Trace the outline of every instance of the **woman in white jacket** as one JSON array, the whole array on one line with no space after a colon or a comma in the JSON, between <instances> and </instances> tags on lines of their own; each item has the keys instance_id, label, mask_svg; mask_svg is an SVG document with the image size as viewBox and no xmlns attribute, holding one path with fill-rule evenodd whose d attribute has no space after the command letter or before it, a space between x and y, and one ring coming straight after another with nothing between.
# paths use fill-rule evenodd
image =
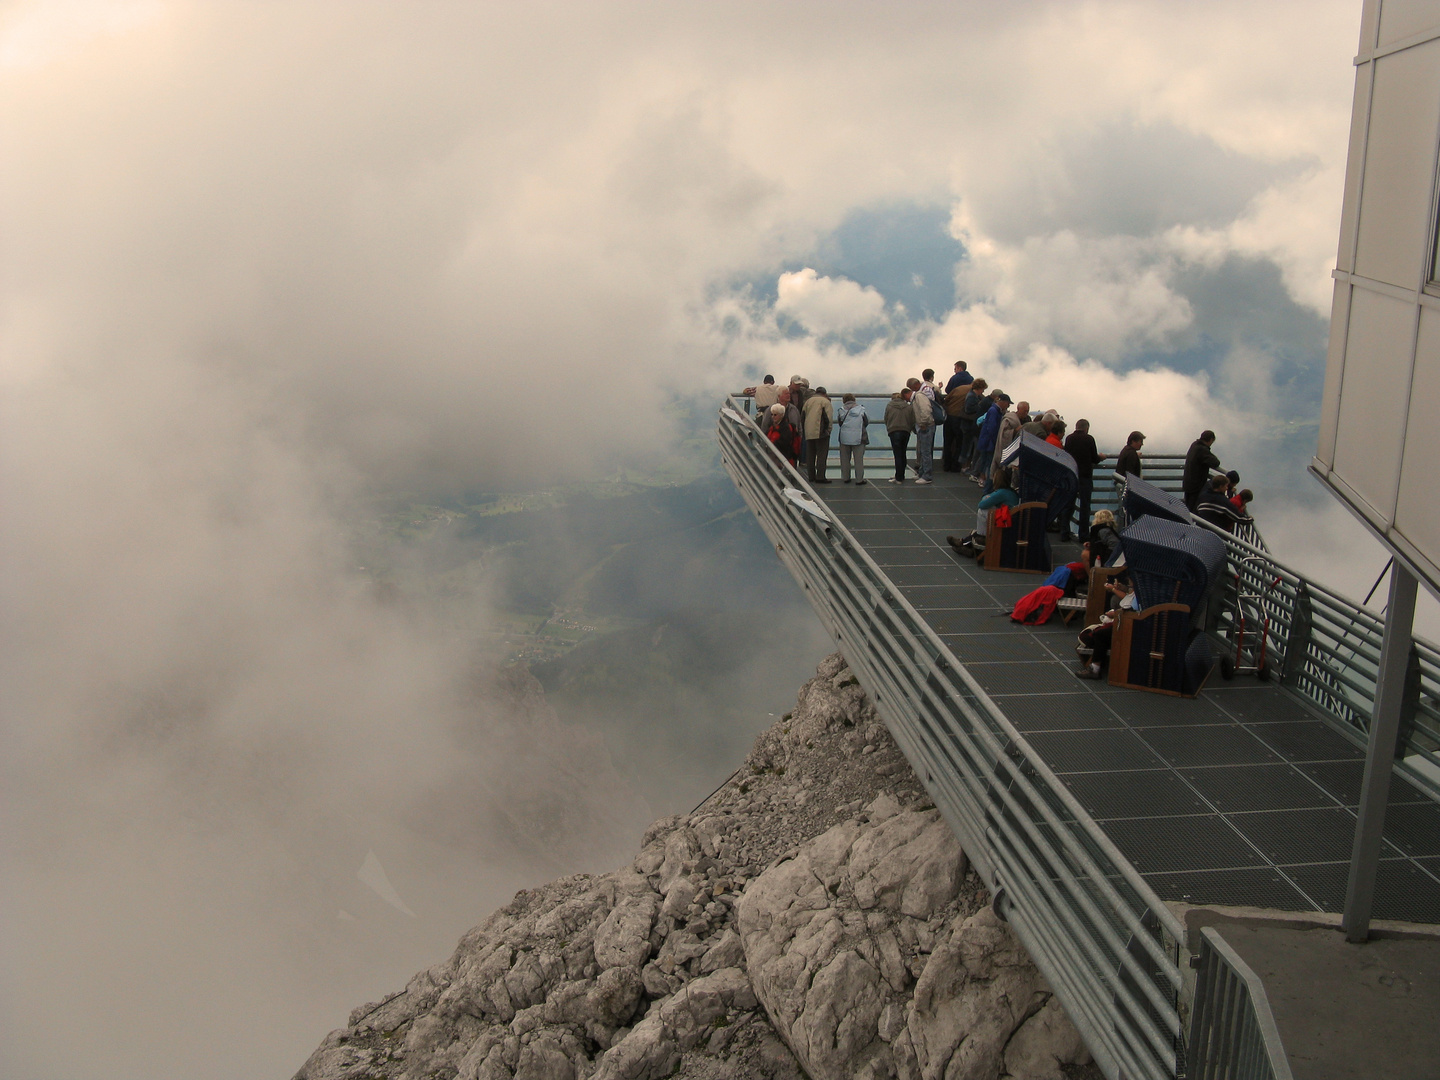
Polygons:
<instances>
[{"instance_id":1,"label":"woman in white jacket","mask_svg":"<svg viewBox=\"0 0 1440 1080\"><path fill-rule=\"evenodd\" d=\"M852 461L854 468L854 480L857 485L865 484L864 473L864 458L865 444L868 440L866 429L870 420L863 406L857 403L854 394L843 394L842 404L835 414L835 420L839 430L838 440L842 483L851 483Z\"/></svg>"}]
</instances>

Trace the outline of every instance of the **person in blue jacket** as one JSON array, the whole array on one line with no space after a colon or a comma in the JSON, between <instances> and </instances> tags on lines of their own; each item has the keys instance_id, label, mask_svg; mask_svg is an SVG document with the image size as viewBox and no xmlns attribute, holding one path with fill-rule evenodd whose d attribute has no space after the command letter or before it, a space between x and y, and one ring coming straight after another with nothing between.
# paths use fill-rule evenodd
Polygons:
<instances>
[{"instance_id":1,"label":"person in blue jacket","mask_svg":"<svg viewBox=\"0 0 1440 1080\"><path fill-rule=\"evenodd\" d=\"M1014 470L1008 466L995 469L993 476L994 489L980 499L977 510L977 522L976 529L963 538L958 536L947 536L947 542L961 554L977 558L984 553L990 509L1003 505L1012 508L1019 505L1020 499L1015 487Z\"/></svg>"},{"instance_id":2,"label":"person in blue jacket","mask_svg":"<svg viewBox=\"0 0 1440 1080\"><path fill-rule=\"evenodd\" d=\"M1009 395L997 390L992 396L992 403L982 418L976 449L975 465L970 477L972 481L983 486L986 482L987 473L990 468L1001 422L1011 403Z\"/></svg>"}]
</instances>

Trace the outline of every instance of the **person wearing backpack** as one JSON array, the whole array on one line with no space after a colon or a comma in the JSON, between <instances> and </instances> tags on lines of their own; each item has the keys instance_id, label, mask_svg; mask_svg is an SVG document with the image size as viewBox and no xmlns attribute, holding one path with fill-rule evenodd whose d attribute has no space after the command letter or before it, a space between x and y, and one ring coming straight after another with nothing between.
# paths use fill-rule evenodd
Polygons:
<instances>
[{"instance_id":1,"label":"person wearing backpack","mask_svg":"<svg viewBox=\"0 0 1440 1080\"><path fill-rule=\"evenodd\" d=\"M933 484L933 445L936 426L944 421L944 410L937 400L932 380L934 374L933 369L925 369L925 381L914 379L909 380L915 417L915 428L917 433L916 456L917 484Z\"/></svg>"},{"instance_id":2,"label":"person wearing backpack","mask_svg":"<svg viewBox=\"0 0 1440 1080\"><path fill-rule=\"evenodd\" d=\"M771 408L771 418L769 426L765 429L767 436L792 466L798 467L799 457L803 442L802 435L802 424L798 409L789 402L788 390L781 392L780 401Z\"/></svg>"},{"instance_id":3,"label":"person wearing backpack","mask_svg":"<svg viewBox=\"0 0 1440 1080\"><path fill-rule=\"evenodd\" d=\"M857 402L854 394L843 394L841 407L835 412L835 423L839 430L838 436L840 467L842 483L852 483L852 463L855 485L866 484L864 477L864 454L868 439L869 418L863 406Z\"/></svg>"}]
</instances>

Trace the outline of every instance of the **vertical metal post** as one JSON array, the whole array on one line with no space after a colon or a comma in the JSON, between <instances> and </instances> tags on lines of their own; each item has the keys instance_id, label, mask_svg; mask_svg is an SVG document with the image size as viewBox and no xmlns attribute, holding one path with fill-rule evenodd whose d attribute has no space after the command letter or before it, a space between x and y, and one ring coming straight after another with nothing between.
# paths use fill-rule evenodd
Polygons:
<instances>
[{"instance_id":1,"label":"vertical metal post","mask_svg":"<svg viewBox=\"0 0 1440 1080\"><path fill-rule=\"evenodd\" d=\"M1373 712L1370 729L1343 920L1347 941L1359 943L1368 938L1385 814L1403 706L1417 589L1417 578L1398 561L1393 567Z\"/></svg>"}]
</instances>

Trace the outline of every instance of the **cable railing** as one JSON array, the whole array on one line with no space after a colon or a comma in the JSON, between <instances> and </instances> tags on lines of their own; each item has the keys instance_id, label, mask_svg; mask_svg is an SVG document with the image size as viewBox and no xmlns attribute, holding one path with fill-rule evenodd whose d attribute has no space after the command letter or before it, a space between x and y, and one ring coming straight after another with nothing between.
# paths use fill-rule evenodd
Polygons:
<instances>
[{"instance_id":1,"label":"cable railing","mask_svg":"<svg viewBox=\"0 0 1440 1080\"><path fill-rule=\"evenodd\" d=\"M800 584L988 887L996 913L1008 920L1061 1001L1107 1077L1174 1079L1183 1061L1180 952L1185 933L1180 923L883 572L731 397L720 411L718 434L724 466L780 556Z\"/></svg>"}]
</instances>

